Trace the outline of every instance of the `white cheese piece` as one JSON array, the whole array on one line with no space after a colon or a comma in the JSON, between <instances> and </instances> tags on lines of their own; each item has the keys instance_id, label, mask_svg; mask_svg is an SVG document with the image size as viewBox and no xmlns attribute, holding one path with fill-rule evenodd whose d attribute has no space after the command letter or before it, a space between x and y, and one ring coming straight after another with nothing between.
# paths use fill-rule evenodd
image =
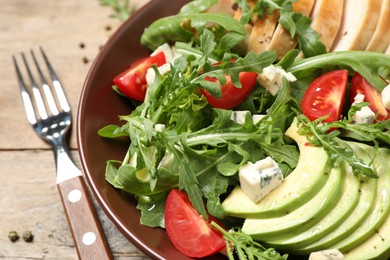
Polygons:
<instances>
[{"instance_id":1,"label":"white cheese piece","mask_svg":"<svg viewBox=\"0 0 390 260\"><path fill-rule=\"evenodd\" d=\"M258 161L254 164L250 162L240 168L239 175L240 185L243 191L252 201L256 203L266 196L273 190L281 184L283 180L283 175L281 170L278 165L270 156L266 158Z\"/></svg>"},{"instance_id":2,"label":"white cheese piece","mask_svg":"<svg viewBox=\"0 0 390 260\"><path fill-rule=\"evenodd\" d=\"M145 77L146 79L147 85L149 86L153 83L154 79L155 81L156 73L152 66L151 68L148 69ZM171 64L168 62L157 68L160 74L163 75L171 70Z\"/></svg>"},{"instance_id":3,"label":"white cheese piece","mask_svg":"<svg viewBox=\"0 0 390 260\"><path fill-rule=\"evenodd\" d=\"M173 64L174 60L182 55L178 52L176 47L171 47L169 44L165 43L154 50L154 52L149 56L153 56L161 52L163 52L165 56L166 63L162 65L157 68L160 74L163 75L171 70L171 64ZM155 79L156 74L154 69L150 67L147 71L146 76L146 80L148 87L152 84Z\"/></svg>"},{"instance_id":4,"label":"white cheese piece","mask_svg":"<svg viewBox=\"0 0 390 260\"><path fill-rule=\"evenodd\" d=\"M241 111L233 111L230 118L231 120L237 122L235 123L243 124L245 123L246 115L251 113L249 112L251 111L245 110ZM252 118L253 124L257 124L260 120L266 116L267 115L257 114L256 114L252 116Z\"/></svg>"},{"instance_id":5,"label":"white cheese piece","mask_svg":"<svg viewBox=\"0 0 390 260\"><path fill-rule=\"evenodd\" d=\"M276 95L282 85L282 78L285 77L288 81L292 82L296 80L295 76L291 73L286 71L282 68L278 66L271 65L269 66L264 68L262 72L258 77L258 80L260 84L261 85L267 89L272 95Z\"/></svg>"},{"instance_id":6,"label":"white cheese piece","mask_svg":"<svg viewBox=\"0 0 390 260\"><path fill-rule=\"evenodd\" d=\"M252 116L253 124L256 124L262 120L266 115L258 114L256 114Z\"/></svg>"},{"instance_id":7,"label":"white cheese piece","mask_svg":"<svg viewBox=\"0 0 390 260\"><path fill-rule=\"evenodd\" d=\"M250 111L246 110L242 110L244 111L233 111L231 115L230 119L235 122L240 124L244 124L245 123L245 119L247 114L250 114Z\"/></svg>"},{"instance_id":8,"label":"white cheese piece","mask_svg":"<svg viewBox=\"0 0 390 260\"><path fill-rule=\"evenodd\" d=\"M156 131L161 132L165 129L165 125L163 124L156 124L154 127Z\"/></svg>"},{"instance_id":9,"label":"white cheese piece","mask_svg":"<svg viewBox=\"0 0 390 260\"><path fill-rule=\"evenodd\" d=\"M367 105L356 112L353 118L355 123L357 124L368 123L372 123L375 119L375 114ZM359 93L354 97L354 101L352 105L362 102L364 102L365 95Z\"/></svg>"},{"instance_id":10,"label":"white cheese piece","mask_svg":"<svg viewBox=\"0 0 390 260\"><path fill-rule=\"evenodd\" d=\"M363 107L358 111L355 113L354 118L355 123L360 124L365 123L365 124L369 123L373 123L375 118L375 114L368 106L364 106L366 107Z\"/></svg>"},{"instance_id":11,"label":"white cheese piece","mask_svg":"<svg viewBox=\"0 0 390 260\"><path fill-rule=\"evenodd\" d=\"M381 93L382 101L383 104L386 109L390 109L390 84L388 84L382 91Z\"/></svg>"},{"instance_id":12,"label":"white cheese piece","mask_svg":"<svg viewBox=\"0 0 390 260\"><path fill-rule=\"evenodd\" d=\"M152 54L149 56L154 56L161 52L163 52L165 57L166 62L169 62L173 60L173 53L172 49L169 44L165 43L164 44L156 48Z\"/></svg>"},{"instance_id":13,"label":"white cheese piece","mask_svg":"<svg viewBox=\"0 0 390 260\"><path fill-rule=\"evenodd\" d=\"M339 250L335 249L328 249L330 250L325 250L311 253L309 257L309 260L343 260L344 258L344 256Z\"/></svg>"}]
</instances>

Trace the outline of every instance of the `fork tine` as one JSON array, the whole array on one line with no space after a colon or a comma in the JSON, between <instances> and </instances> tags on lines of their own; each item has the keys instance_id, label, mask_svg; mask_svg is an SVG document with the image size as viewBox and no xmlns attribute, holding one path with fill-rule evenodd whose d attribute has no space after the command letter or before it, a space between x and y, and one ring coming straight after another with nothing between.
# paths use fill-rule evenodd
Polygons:
<instances>
[{"instance_id":1,"label":"fork tine","mask_svg":"<svg viewBox=\"0 0 390 260\"><path fill-rule=\"evenodd\" d=\"M36 66L42 84L42 88L44 92L46 99L47 103L52 114L53 115L57 115L59 112L54 98L50 88L44 76L40 67L33 51L32 49L31 51L31 55Z\"/></svg>"},{"instance_id":2,"label":"fork tine","mask_svg":"<svg viewBox=\"0 0 390 260\"><path fill-rule=\"evenodd\" d=\"M40 91L33 76L25 56L23 52L22 54L22 57L31 83L31 87L35 101L37 109L38 109L38 113L41 119L47 119L48 117L46 110L45 105L42 98Z\"/></svg>"},{"instance_id":3,"label":"fork tine","mask_svg":"<svg viewBox=\"0 0 390 260\"><path fill-rule=\"evenodd\" d=\"M63 90L63 88L60 82L45 53L42 47L40 47L40 51L41 51L43 57L48 69L55 91L57 95L58 100L63 111L68 112L70 111L70 107L65 94Z\"/></svg>"},{"instance_id":4,"label":"fork tine","mask_svg":"<svg viewBox=\"0 0 390 260\"><path fill-rule=\"evenodd\" d=\"M17 62L15 56L12 56L16 72L20 90L22 96L22 100L24 105L25 113L26 111L27 118L30 124L34 124L37 122L32 101L30 97L30 93L27 88L21 73Z\"/></svg>"}]
</instances>

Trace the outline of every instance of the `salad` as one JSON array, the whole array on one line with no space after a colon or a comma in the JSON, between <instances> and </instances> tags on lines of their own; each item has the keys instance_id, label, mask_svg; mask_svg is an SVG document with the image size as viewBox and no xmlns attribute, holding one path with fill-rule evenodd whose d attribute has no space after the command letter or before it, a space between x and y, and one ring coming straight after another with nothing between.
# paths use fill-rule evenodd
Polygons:
<instances>
[{"instance_id":1,"label":"salad","mask_svg":"<svg viewBox=\"0 0 390 260\"><path fill-rule=\"evenodd\" d=\"M141 212L141 224L154 228L164 228L175 247L185 255L199 258L222 252L232 259L284 259L295 255L315 257L328 254L352 259L373 257L387 259L390 255L389 235L390 231L390 132L390 88L389 84L390 56L378 52L358 51L329 52L329 46L321 40L320 34L310 26L312 20L303 12L294 12L294 1L236 1L231 9L230 1L198 0L186 4L177 15L162 18L149 25L140 39L142 44L151 50L151 55L133 63L113 80L113 89L126 98L134 109L130 115L120 115L123 125L108 125L98 132L104 138L126 137L131 141L123 161L109 160L106 167L106 179L114 187L134 195L138 202L137 207ZM252 32L260 30L263 19L283 25L285 33L297 43L287 51L273 50L253 45Z\"/></svg>"}]
</instances>

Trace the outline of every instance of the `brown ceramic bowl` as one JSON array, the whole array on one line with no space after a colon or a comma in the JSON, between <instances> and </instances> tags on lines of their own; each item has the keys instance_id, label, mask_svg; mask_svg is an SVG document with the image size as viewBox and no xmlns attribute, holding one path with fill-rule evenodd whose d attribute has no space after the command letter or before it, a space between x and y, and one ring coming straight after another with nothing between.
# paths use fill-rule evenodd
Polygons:
<instances>
[{"instance_id":1,"label":"brown ceramic bowl","mask_svg":"<svg viewBox=\"0 0 390 260\"><path fill-rule=\"evenodd\" d=\"M136 201L129 196L113 188L105 179L105 165L107 160L112 159L123 160L129 144L118 140L109 140L99 137L97 133L99 129L108 124L123 124L118 119L118 115L128 115L132 109L129 101L117 95L112 89L112 80L115 76L128 67L131 62L139 58L147 56L150 52L140 44L140 37L144 30L150 23L159 18L177 13L181 6L189 0L177 0L173 1L161 0L154 0L142 8L120 27L102 49L92 66L86 79L81 96L77 120L77 133L80 157L85 176L94 195L106 214L127 239L146 254L155 259L189 259L176 250L171 243L165 231L159 228L149 228L140 224L140 214L136 207ZM210 259L225 259L222 255L210 257Z\"/></svg>"}]
</instances>

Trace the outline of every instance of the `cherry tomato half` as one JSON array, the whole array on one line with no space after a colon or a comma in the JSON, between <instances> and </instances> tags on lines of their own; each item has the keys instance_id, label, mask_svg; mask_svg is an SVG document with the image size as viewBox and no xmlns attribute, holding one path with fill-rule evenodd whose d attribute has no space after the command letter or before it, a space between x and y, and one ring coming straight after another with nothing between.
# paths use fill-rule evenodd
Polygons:
<instances>
[{"instance_id":1,"label":"cherry tomato half","mask_svg":"<svg viewBox=\"0 0 390 260\"><path fill-rule=\"evenodd\" d=\"M132 65L126 70L113 79L114 83L122 93L131 98L140 101L144 100L147 88L146 75L148 69L154 65L158 67L166 63L165 53L160 52L155 55L145 58L140 59L132 63Z\"/></svg>"},{"instance_id":2,"label":"cherry tomato half","mask_svg":"<svg viewBox=\"0 0 390 260\"><path fill-rule=\"evenodd\" d=\"M354 99L357 94L364 94L364 102L370 103L370 108L377 116L376 120L381 121L390 119L390 111L385 108L382 101L381 93L375 88L364 78L360 74L357 73L352 77L350 94L351 101L350 99L352 105Z\"/></svg>"},{"instance_id":3,"label":"cherry tomato half","mask_svg":"<svg viewBox=\"0 0 390 260\"><path fill-rule=\"evenodd\" d=\"M214 107L218 108L229 109L234 107L238 105L244 101L252 91L254 86L255 86L258 74L255 72L240 72L239 77L242 87L238 88L234 86L229 75L225 75L226 79L226 84L223 86L220 85L222 95L219 99L210 94L208 91L203 89L201 90L210 104ZM212 82L220 82L216 78L206 77L205 79Z\"/></svg>"},{"instance_id":4,"label":"cherry tomato half","mask_svg":"<svg viewBox=\"0 0 390 260\"><path fill-rule=\"evenodd\" d=\"M165 227L168 235L175 248L185 255L191 257L203 257L214 254L224 249L226 245L222 234L211 226L211 221L218 221L210 215L208 221L194 209L186 193L178 190L172 190L169 194L166 202L164 214L165 223Z\"/></svg>"},{"instance_id":5,"label":"cherry tomato half","mask_svg":"<svg viewBox=\"0 0 390 260\"><path fill-rule=\"evenodd\" d=\"M301 103L303 113L311 120L314 120L324 116L329 116L323 121L330 122L339 120L342 112L347 84L348 78L348 70L335 70L322 75L313 81L306 90Z\"/></svg>"}]
</instances>

